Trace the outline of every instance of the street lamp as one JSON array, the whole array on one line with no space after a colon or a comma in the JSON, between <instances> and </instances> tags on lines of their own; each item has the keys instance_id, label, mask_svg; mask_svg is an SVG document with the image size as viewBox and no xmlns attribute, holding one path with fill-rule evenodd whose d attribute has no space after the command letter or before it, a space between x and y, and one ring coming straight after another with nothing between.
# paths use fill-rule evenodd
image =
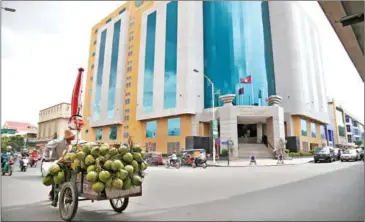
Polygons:
<instances>
[{"instance_id":1,"label":"street lamp","mask_svg":"<svg viewBox=\"0 0 365 222\"><path fill-rule=\"evenodd\" d=\"M215 118L215 112L214 108L215 110L214 93L214 85L212 81L211 81L209 77L207 77L203 72L203 75L208 81L212 86L212 92L211 90L212 96L212 124L214 124ZM217 163L216 162L215 159L216 155L215 144L215 140L213 137L213 164ZM198 73L200 72L196 69L192 70L196 73ZM213 130L213 127L212 128Z\"/></svg>"},{"instance_id":2,"label":"street lamp","mask_svg":"<svg viewBox=\"0 0 365 222\"><path fill-rule=\"evenodd\" d=\"M4 11L15 12L16 10L16 9L4 7L2 7L0 8L6 10Z\"/></svg>"}]
</instances>

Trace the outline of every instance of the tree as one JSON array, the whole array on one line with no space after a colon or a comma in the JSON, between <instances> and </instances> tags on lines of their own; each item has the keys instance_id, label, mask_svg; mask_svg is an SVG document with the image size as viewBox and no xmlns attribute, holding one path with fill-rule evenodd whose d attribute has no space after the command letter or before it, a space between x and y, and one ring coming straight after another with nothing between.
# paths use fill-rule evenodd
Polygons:
<instances>
[{"instance_id":1,"label":"tree","mask_svg":"<svg viewBox=\"0 0 365 222\"><path fill-rule=\"evenodd\" d=\"M5 137L5 136L1 138L1 151L3 152L5 151L7 146L10 146L14 149L12 150L20 151L24 146L24 137L20 136L15 136Z\"/></svg>"},{"instance_id":2,"label":"tree","mask_svg":"<svg viewBox=\"0 0 365 222\"><path fill-rule=\"evenodd\" d=\"M364 142L360 140L358 141L353 142L357 145L356 146L360 147L363 143Z\"/></svg>"}]
</instances>

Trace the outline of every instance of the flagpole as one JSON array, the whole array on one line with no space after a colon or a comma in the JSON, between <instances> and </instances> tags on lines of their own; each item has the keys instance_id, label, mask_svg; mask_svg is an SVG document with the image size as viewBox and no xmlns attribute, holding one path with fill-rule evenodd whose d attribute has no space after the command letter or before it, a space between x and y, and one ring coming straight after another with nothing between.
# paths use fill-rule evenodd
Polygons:
<instances>
[{"instance_id":1,"label":"flagpole","mask_svg":"<svg viewBox=\"0 0 365 222\"><path fill-rule=\"evenodd\" d=\"M251 101L252 99L251 104L254 105L254 91L252 77L251 78Z\"/></svg>"}]
</instances>

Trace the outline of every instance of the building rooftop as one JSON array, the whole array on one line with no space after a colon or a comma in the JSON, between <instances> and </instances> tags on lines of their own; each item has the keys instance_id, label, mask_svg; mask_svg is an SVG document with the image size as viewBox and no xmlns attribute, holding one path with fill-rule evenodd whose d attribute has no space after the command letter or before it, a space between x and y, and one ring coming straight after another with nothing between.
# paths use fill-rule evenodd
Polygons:
<instances>
[{"instance_id":1,"label":"building rooftop","mask_svg":"<svg viewBox=\"0 0 365 222\"><path fill-rule=\"evenodd\" d=\"M47 110L53 107L55 107L62 104L71 105L71 103L61 102L63 103L60 103L50 106L39 111L40 112L45 111L43 110Z\"/></svg>"},{"instance_id":2,"label":"building rooftop","mask_svg":"<svg viewBox=\"0 0 365 222\"><path fill-rule=\"evenodd\" d=\"M23 132L33 133L37 133L37 127L29 123L25 122L10 121L6 121L3 126L4 129L13 129L17 131L18 133Z\"/></svg>"}]
</instances>

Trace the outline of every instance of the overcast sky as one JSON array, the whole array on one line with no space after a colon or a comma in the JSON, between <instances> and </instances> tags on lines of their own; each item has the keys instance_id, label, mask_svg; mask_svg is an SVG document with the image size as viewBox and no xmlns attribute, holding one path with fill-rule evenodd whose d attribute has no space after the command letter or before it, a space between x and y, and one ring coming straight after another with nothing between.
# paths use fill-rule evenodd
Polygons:
<instances>
[{"instance_id":1,"label":"overcast sky","mask_svg":"<svg viewBox=\"0 0 365 222\"><path fill-rule=\"evenodd\" d=\"M2 2L2 6L14 8L18 11L14 13L1 11L1 41L1 88L2 92L1 103L1 119L2 125L6 120L15 121L23 121L37 124L39 111L50 106L63 102L70 102L72 89L76 76L78 66L87 67L87 63L91 29L100 20L121 5L123 1L84 2L66 1L42 1L38 2L32 1L9 1ZM319 8L313 7L316 2L305 2L308 6L309 11L322 30L322 45L325 67L324 67L327 86L327 92L330 97L334 97L351 113L363 121L364 111L364 86L340 42Z\"/></svg>"}]
</instances>

